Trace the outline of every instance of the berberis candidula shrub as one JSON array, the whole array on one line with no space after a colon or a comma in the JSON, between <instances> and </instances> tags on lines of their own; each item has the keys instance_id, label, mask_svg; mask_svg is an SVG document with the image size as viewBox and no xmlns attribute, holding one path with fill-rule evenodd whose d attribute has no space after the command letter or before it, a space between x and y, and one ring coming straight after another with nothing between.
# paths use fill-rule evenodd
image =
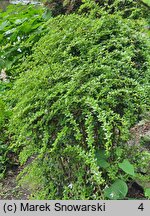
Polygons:
<instances>
[{"instance_id":1,"label":"berberis candidula shrub","mask_svg":"<svg viewBox=\"0 0 150 216\"><path fill-rule=\"evenodd\" d=\"M21 164L28 164L20 176L21 182L33 189L32 193L36 199L95 199L114 198L105 193L106 188L116 181L115 185L120 184L127 180L132 175L123 172L118 165L123 159L127 159L125 144L129 137L129 128L139 120L142 112L147 109L149 98L148 91L149 69L149 56L150 48L146 34L142 25L126 19L122 19L119 15L105 15L98 19L92 19L73 14L66 16L59 16L55 18L51 18L47 23L49 30L47 34L39 40L33 48L33 53L18 70L22 73L16 81L13 88L9 93L11 99L10 103L13 113L10 122L9 128L12 138L11 148L19 153L19 157ZM117 198L123 198L127 192L121 192ZM128 159L132 164L133 154L131 158Z\"/></svg>"}]
</instances>

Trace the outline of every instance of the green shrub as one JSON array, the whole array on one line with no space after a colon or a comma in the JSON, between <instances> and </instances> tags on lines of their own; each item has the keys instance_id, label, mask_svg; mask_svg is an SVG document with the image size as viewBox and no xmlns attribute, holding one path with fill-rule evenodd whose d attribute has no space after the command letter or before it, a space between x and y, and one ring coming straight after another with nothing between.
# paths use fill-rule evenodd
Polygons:
<instances>
[{"instance_id":1,"label":"green shrub","mask_svg":"<svg viewBox=\"0 0 150 216\"><path fill-rule=\"evenodd\" d=\"M149 98L148 90L149 70L149 55L150 47L146 33L141 31L143 25L135 23L132 21L123 19L117 15L105 15L98 19L91 19L76 15L71 15L67 16L59 16L50 20L46 24L49 30L47 34L41 38L37 44L33 47L33 53L17 70L23 72L15 83L13 89L9 94L13 114L10 121L9 130L12 141L11 148L19 154L20 164L26 164L29 159L30 163L22 173L21 182L31 188L35 199L97 199L110 198L109 191L105 191L105 187L112 185L111 190L116 190L116 184L123 185L125 197L127 191L127 187L123 182L133 175L132 157L125 161L122 160L127 158L125 143L129 137L129 128L138 121L143 110L147 109ZM116 197L121 199L120 193Z\"/></svg>"},{"instance_id":2,"label":"green shrub","mask_svg":"<svg viewBox=\"0 0 150 216\"><path fill-rule=\"evenodd\" d=\"M5 172L8 161L7 155L8 149L7 136L6 132L7 134L7 126L8 120L10 117L10 112L6 107L5 103L0 98L0 179L2 178ZM1 86L1 82L0 84Z\"/></svg>"},{"instance_id":3,"label":"green shrub","mask_svg":"<svg viewBox=\"0 0 150 216\"><path fill-rule=\"evenodd\" d=\"M62 14L77 13L79 9L80 13L83 13L87 14L91 13L92 15L100 17L102 14L102 10L107 12L111 14L118 12L124 17L132 18L136 19L142 17L148 17L149 11L150 3L148 3L148 0L124 0L126 1L118 0L100 0L102 1L94 0L43 0L45 6L49 8L54 16L56 16Z\"/></svg>"},{"instance_id":4,"label":"green shrub","mask_svg":"<svg viewBox=\"0 0 150 216\"><path fill-rule=\"evenodd\" d=\"M8 89L10 89L11 84L9 82L5 81L5 82L0 80L0 179L3 178L8 162L7 154L8 150L8 142L7 131L8 121L10 117L10 112L7 107L2 96Z\"/></svg>"}]
</instances>

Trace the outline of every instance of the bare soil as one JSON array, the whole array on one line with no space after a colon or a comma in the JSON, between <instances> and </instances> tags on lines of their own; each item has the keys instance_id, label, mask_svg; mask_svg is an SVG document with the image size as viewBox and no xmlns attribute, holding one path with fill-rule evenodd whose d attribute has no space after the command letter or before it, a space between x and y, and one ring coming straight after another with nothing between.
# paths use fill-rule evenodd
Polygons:
<instances>
[{"instance_id":1,"label":"bare soil","mask_svg":"<svg viewBox=\"0 0 150 216\"><path fill-rule=\"evenodd\" d=\"M4 180L0 181L0 200L27 200L29 199L30 191L19 186L18 187L17 180L18 179L16 179L19 173L22 169L18 166L14 166L13 168L6 173L6 178Z\"/></svg>"}]
</instances>

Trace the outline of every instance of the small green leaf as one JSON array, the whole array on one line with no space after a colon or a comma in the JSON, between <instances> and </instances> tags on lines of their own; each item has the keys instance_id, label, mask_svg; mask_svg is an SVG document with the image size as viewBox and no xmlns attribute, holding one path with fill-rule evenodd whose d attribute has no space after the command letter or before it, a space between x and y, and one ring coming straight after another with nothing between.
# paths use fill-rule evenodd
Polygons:
<instances>
[{"instance_id":1,"label":"small green leaf","mask_svg":"<svg viewBox=\"0 0 150 216\"><path fill-rule=\"evenodd\" d=\"M128 191L128 187L126 183L122 180L119 179L115 181L110 187L105 189L104 191L105 197L106 197L112 200L124 199L126 196Z\"/></svg>"},{"instance_id":2,"label":"small green leaf","mask_svg":"<svg viewBox=\"0 0 150 216\"><path fill-rule=\"evenodd\" d=\"M118 164L119 168L121 169L126 173L133 176L135 175L134 168L134 166L126 159L124 160L123 161L123 162Z\"/></svg>"}]
</instances>

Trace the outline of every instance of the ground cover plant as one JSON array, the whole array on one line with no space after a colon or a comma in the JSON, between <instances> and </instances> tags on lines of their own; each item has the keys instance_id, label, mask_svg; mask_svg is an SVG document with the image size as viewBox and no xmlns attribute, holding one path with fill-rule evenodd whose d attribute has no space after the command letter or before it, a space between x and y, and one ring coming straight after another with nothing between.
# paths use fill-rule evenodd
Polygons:
<instances>
[{"instance_id":1,"label":"ground cover plant","mask_svg":"<svg viewBox=\"0 0 150 216\"><path fill-rule=\"evenodd\" d=\"M49 30L47 34L41 38L37 44L33 47L33 53L19 69L22 73L14 84L13 89L9 93L12 115L10 120L9 131L11 135L11 149L19 154L19 159L21 164L29 164L20 175L20 183L27 185L31 188L34 199L123 199L127 196L128 188L127 183L132 179L138 178L141 174L138 174L141 163L147 173L150 156L148 152L144 151L140 154L137 148L132 151L127 147L126 143L129 138L129 128L141 119L141 114L147 110L149 106L149 52L150 48L147 33L144 31L143 24L124 19L120 15L114 14L104 14L100 19L93 19L78 15L60 16L50 19L47 23ZM141 178L149 178L149 174Z\"/></svg>"}]
</instances>

